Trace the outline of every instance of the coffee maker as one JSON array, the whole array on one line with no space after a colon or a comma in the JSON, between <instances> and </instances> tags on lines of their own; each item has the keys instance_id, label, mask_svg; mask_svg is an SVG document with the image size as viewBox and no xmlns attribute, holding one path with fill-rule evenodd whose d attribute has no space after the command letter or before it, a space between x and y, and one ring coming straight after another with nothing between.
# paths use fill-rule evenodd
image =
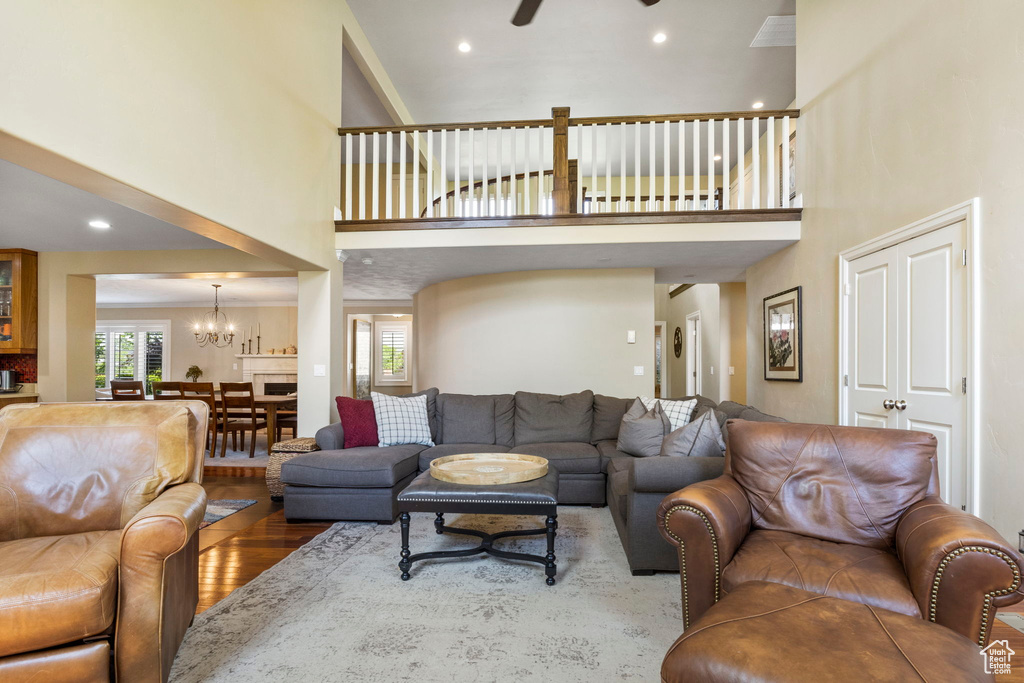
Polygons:
<instances>
[{"instance_id":1,"label":"coffee maker","mask_svg":"<svg viewBox=\"0 0 1024 683\"><path fill-rule=\"evenodd\" d=\"M13 370L0 370L0 393L15 393L19 391L23 385L17 383L17 372Z\"/></svg>"}]
</instances>

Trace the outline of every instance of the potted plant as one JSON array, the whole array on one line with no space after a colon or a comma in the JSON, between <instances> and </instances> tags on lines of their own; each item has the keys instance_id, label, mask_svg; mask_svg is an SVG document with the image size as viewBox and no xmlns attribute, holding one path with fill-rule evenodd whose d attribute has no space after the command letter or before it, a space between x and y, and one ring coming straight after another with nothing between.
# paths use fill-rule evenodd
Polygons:
<instances>
[{"instance_id":1,"label":"potted plant","mask_svg":"<svg viewBox=\"0 0 1024 683\"><path fill-rule=\"evenodd\" d=\"M198 382L199 378L203 375L203 370L196 365L191 365L185 373L186 379L192 382Z\"/></svg>"}]
</instances>

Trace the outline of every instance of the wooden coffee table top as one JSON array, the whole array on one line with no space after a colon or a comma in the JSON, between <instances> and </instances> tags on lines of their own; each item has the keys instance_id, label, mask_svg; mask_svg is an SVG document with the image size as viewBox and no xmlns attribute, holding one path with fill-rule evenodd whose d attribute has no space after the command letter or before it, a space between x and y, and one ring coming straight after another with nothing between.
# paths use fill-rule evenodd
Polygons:
<instances>
[{"instance_id":1,"label":"wooden coffee table top","mask_svg":"<svg viewBox=\"0 0 1024 683\"><path fill-rule=\"evenodd\" d=\"M476 454L461 454L442 457L431 461L430 472L435 479L452 483L474 485L494 485L516 483L534 480L545 476L548 471L548 461L544 458L530 455L507 453L478 453Z\"/></svg>"}]
</instances>

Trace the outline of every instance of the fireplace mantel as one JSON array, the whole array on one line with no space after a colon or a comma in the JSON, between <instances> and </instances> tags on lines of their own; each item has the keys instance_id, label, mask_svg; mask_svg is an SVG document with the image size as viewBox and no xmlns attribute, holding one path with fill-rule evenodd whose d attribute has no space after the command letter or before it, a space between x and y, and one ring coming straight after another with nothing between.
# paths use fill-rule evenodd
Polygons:
<instances>
[{"instance_id":1,"label":"fireplace mantel","mask_svg":"<svg viewBox=\"0 0 1024 683\"><path fill-rule=\"evenodd\" d=\"M235 357L242 360L242 382L253 382L253 389L255 394L263 394L266 382L297 382L297 354L236 354Z\"/></svg>"}]
</instances>

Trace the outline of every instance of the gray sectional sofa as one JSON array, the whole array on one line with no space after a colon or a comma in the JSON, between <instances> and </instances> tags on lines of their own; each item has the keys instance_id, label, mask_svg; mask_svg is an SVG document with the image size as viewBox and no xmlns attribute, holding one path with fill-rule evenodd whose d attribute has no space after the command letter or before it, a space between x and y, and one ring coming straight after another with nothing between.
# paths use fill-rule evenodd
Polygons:
<instances>
[{"instance_id":1,"label":"gray sectional sofa","mask_svg":"<svg viewBox=\"0 0 1024 683\"><path fill-rule=\"evenodd\" d=\"M428 470L431 460L448 455L479 452L512 452L546 457L559 474L558 504L609 505L634 574L660 570L679 571L674 549L659 536L655 518L656 507L666 495L697 481L720 476L725 458L634 457L616 450L619 424L635 398L616 398L585 392L561 396L525 392L495 395L467 395L440 393L434 388L426 392L433 447L413 445L343 449L344 435L340 422L320 429L315 438L321 450L292 458L281 466L286 519L365 520L391 524L397 515L396 497L419 472ZM751 408L726 402L720 406L701 396L694 416L713 407L723 427L726 418L779 420Z\"/></svg>"}]
</instances>

